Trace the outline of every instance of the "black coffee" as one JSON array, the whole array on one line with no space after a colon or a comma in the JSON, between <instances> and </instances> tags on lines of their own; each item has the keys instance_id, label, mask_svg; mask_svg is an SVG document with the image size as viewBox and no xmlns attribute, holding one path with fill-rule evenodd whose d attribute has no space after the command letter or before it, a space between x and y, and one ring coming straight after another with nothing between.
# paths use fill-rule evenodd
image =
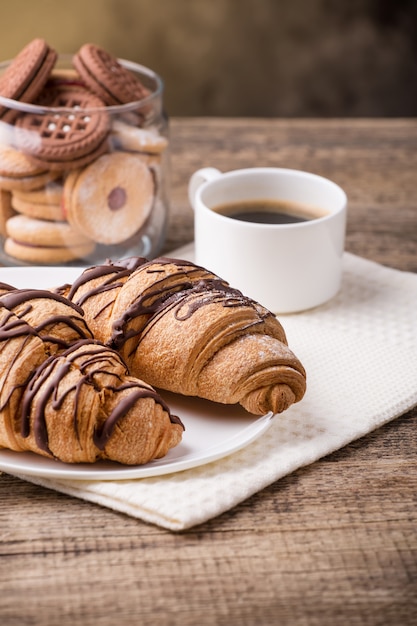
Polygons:
<instances>
[{"instance_id":1,"label":"black coffee","mask_svg":"<svg viewBox=\"0 0 417 626\"><path fill-rule=\"evenodd\" d=\"M288 224L308 221L322 217L327 213L324 210L304 204L287 201L267 200L257 200L240 201L218 205L212 208L213 211L234 219L242 221L266 224Z\"/></svg>"}]
</instances>

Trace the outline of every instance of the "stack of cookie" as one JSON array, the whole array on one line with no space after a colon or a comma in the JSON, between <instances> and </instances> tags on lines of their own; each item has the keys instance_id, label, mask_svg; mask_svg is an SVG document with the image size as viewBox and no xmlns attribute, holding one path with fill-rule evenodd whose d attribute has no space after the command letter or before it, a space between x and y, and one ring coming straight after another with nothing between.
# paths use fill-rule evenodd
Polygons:
<instances>
[{"instance_id":1,"label":"stack of cookie","mask_svg":"<svg viewBox=\"0 0 417 626\"><path fill-rule=\"evenodd\" d=\"M134 72L98 46L86 44L72 57L72 69L61 70L55 68L58 56L43 39L35 39L26 46L7 67L0 79L0 234L3 239L4 252L10 261L40 264L59 264L73 261L94 263L114 253L114 246L132 246L149 221L157 204L161 184L160 163L168 142L160 130L154 96Z\"/></svg>"}]
</instances>

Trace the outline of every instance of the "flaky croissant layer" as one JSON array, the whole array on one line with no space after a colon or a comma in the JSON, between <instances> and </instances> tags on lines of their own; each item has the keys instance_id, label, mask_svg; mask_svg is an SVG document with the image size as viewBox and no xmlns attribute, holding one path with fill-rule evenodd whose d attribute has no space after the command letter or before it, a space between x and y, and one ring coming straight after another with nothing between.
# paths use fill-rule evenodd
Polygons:
<instances>
[{"instance_id":1,"label":"flaky croissant layer","mask_svg":"<svg viewBox=\"0 0 417 626\"><path fill-rule=\"evenodd\" d=\"M303 397L306 387L306 373L301 363L288 347L283 327L272 313L237 290L209 271L190 262L163 257L150 261L140 258L134 258L89 268L70 286L63 287L60 291L83 310L89 326L96 338L120 352L132 373L156 387L182 394L196 396L227 404L239 403L253 414L280 413Z\"/></svg>"}]
</instances>

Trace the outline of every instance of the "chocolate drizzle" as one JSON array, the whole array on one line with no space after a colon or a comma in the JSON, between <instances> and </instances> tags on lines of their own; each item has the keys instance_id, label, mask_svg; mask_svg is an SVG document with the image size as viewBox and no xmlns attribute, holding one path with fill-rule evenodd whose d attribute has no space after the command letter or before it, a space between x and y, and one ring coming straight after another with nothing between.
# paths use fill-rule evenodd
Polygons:
<instances>
[{"instance_id":1,"label":"chocolate drizzle","mask_svg":"<svg viewBox=\"0 0 417 626\"><path fill-rule=\"evenodd\" d=\"M7 292L12 291L16 288L6 283L2 282L0 282L0 291L4 291Z\"/></svg>"},{"instance_id":2,"label":"chocolate drizzle","mask_svg":"<svg viewBox=\"0 0 417 626\"><path fill-rule=\"evenodd\" d=\"M187 269L183 274L183 281L172 285L167 283L165 274L161 279L154 282L153 288L142 294L127 308L122 316L114 321L112 327L112 336L108 343L112 348L119 349L130 339L136 335L145 336L147 327L156 319L174 309L174 317L179 321L184 321L190 318L193 314L204 306L220 303L224 307L251 307L257 312L256 320L250 322L249 327L263 322L265 318L272 314L264 308L261 314L260 309L253 300L247 297L223 280L210 274L206 277L194 279L193 274L200 274L203 269L191 263L167 258L161 258L143 265L140 270L152 273L162 272L155 265L173 264ZM136 330L126 328L130 321L141 316L146 316L143 325Z\"/></svg>"},{"instance_id":3,"label":"chocolate drizzle","mask_svg":"<svg viewBox=\"0 0 417 626\"><path fill-rule=\"evenodd\" d=\"M79 315L83 315L83 311L81 307L74 303L69 301L63 296L57 293L54 293L47 290L29 289L15 289L0 296L2 302L6 308L11 309L15 308L24 302L26 302L32 299L37 299L44 298L49 300L53 299L73 308Z\"/></svg>"},{"instance_id":4,"label":"chocolate drizzle","mask_svg":"<svg viewBox=\"0 0 417 626\"><path fill-rule=\"evenodd\" d=\"M0 296L0 302L8 309L14 311L18 318L25 318L33 309L32 300L43 299L53 300L65 304L67 308L73 309L75 315L60 314L47 317L38 324L31 323L31 327L40 335L43 341L47 341L56 344L62 348L66 348L75 340L73 333L69 343L55 334L47 334L42 332L49 327L58 324L66 325L81 339L93 337L83 317L83 311L81 307L68 300L60 294L50 292L46 290L22 289L16 289ZM16 313L15 309L26 302L27 306L21 311Z\"/></svg>"},{"instance_id":5,"label":"chocolate drizzle","mask_svg":"<svg viewBox=\"0 0 417 626\"><path fill-rule=\"evenodd\" d=\"M16 316L0 301L0 307L6 308L8 312L0 325L0 341L7 341L15 337L19 337L37 336L38 334L35 329Z\"/></svg>"},{"instance_id":6,"label":"chocolate drizzle","mask_svg":"<svg viewBox=\"0 0 417 626\"><path fill-rule=\"evenodd\" d=\"M161 405L170 417L171 423L179 424L185 429L180 419L176 416L170 414L169 408L156 392L146 386L135 383L129 382L123 384L116 388L112 387L110 389L115 392L119 392L129 388L133 391L126 397L121 399L108 417L94 432L94 443L98 449L103 450L108 440L109 440L116 425L130 410L134 406L136 402L142 398L150 397L156 402Z\"/></svg>"},{"instance_id":7,"label":"chocolate drizzle","mask_svg":"<svg viewBox=\"0 0 417 626\"><path fill-rule=\"evenodd\" d=\"M199 297L193 298L193 302L186 302L187 309L185 313L181 313L182 306L178 297L179 305L175 312L175 318L180 321L188 319L199 309L204 306L218 302L224 307L253 306L253 301L246 297L238 290L230 287L229 285L220 279L202 279L185 292L184 297L188 299L190 295Z\"/></svg>"},{"instance_id":8,"label":"chocolate drizzle","mask_svg":"<svg viewBox=\"0 0 417 626\"><path fill-rule=\"evenodd\" d=\"M272 313L258 306L252 299L245 296L238 290L230 286L227 282L189 261L166 257L160 257L153 260L148 260L142 257L131 257L114 263L109 261L105 265L90 267L74 282L67 296L81 306L90 298L109 290L121 288L125 282L119 279L129 278L135 271L161 275L147 291L140 294L112 324L112 333L106 344L118 351L127 342L135 336L146 334L146 326L151 324L154 319L174 309L174 315L177 320L184 321L188 319L199 309L210 304L219 303L225 307L249 307L255 310L257 319L247 324L251 326L260 323ZM109 277L79 296L77 292L80 287L105 276ZM164 266L175 265L178 271L174 274L167 275ZM130 322L143 316L142 324L136 324L137 328L129 327ZM96 313L96 317L105 310L109 303ZM169 282L170 277L175 277L175 281Z\"/></svg>"},{"instance_id":9,"label":"chocolate drizzle","mask_svg":"<svg viewBox=\"0 0 417 626\"><path fill-rule=\"evenodd\" d=\"M118 354L97 341L83 340L76 343L58 356L51 356L42 365L36 369L23 395L21 418L22 437L29 437L31 417L33 411L33 430L36 442L40 449L50 454L47 421L45 413L49 404L55 412L60 410L66 397L73 393L73 426L77 439L79 435L78 420L80 412L80 396L83 385L91 385L99 392L101 388L97 376L105 374L120 379L112 366L112 360L122 363L127 375L127 369ZM131 388L133 392L119 400L113 410L95 430L93 435L94 443L98 449L103 450L118 423L122 420L140 398L151 398L166 411L172 423L183 425L178 417L171 415L169 408L157 393L139 380L126 382L121 381L120 385L107 386L108 390L116 394ZM81 374L77 382L61 391L59 386L72 368L77 368Z\"/></svg>"},{"instance_id":10,"label":"chocolate drizzle","mask_svg":"<svg viewBox=\"0 0 417 626\"><path fill-rule=\"evenodd\" d=\"M36 369L30 381L25 390L22 401L21 412L21 435L25 438L30 435L30 419L31 407L33 400L38 393L42 385L46 385L41 396L37 400L33 425L35 440L40 449L52 455L48 445L48 435L45 414L46 406L51 396L53 396L52 406L56 411L62 403L56 396L58 384L68 372L70 367L70 363L59 363L57 357L53 356L45 360L43 364ZM55 373L54 369L59 369Z\"/></svg>"},{"instance_id":11,"label":"chocolate drizzle","mask_svg":"<svg viewBox=\"0 0 417 626\"><path fill-rule=\"evenodd\" d=\"M132 257L119 261L116 265L109 261L106 265L94 266L86 270L75 280L70 289L68 295L68 299L72 301L78 289L88 282L108 275L108 279L76 300L77 306L82 306L87 299L105 291L118 288L122 285L120 279L128 276L148 260L140 257Z\"/></svg>"},{"instance_id":12,"label":"chocolate drizzle","mask_svg":"<svg viewBox=\"0 0 417 626\"><path fill-rule=\"evenodd\" d=\"M29 342L31 337L37 337L38 335L36 331L23 320L20 319L11 312L7 310L7 312L2 320L0 324L0 342L6 342L13 339L22 338L21 349ZM28 381L25 379L10 389L7 395L3 400L0 406L0 411L2 411L10 401L14 392L21 388L25 387ZM5 380L14 367L18 355L17 352L15 356L7 365L7 370L3 372ZM2 304L0 301L0 309L7 309Z\"/></svg>"}]
</instances>

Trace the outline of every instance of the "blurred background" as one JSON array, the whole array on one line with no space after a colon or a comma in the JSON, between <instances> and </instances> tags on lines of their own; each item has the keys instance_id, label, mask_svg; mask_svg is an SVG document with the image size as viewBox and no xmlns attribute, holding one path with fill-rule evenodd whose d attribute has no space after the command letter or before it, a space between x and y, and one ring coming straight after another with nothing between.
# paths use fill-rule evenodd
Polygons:
<instances>
[{"instance_id":1,"label":"blurred background","mask_svg":"<svg viewBox=\"0 0 417 626\"><path fill-rule=\"evenodd\" d=\"M114 0L70 0L64 3L53 0L1 0L2 35L0 41L0 57L4 60L11 58L34 37L43 37L60 53L73 53L85 42L96 43L118 57L130 59L150 67L164 78L166 110L172 116L288 116L292 117L413 116L417 115L417 0Z\"/></svg>"}]
</instances>

